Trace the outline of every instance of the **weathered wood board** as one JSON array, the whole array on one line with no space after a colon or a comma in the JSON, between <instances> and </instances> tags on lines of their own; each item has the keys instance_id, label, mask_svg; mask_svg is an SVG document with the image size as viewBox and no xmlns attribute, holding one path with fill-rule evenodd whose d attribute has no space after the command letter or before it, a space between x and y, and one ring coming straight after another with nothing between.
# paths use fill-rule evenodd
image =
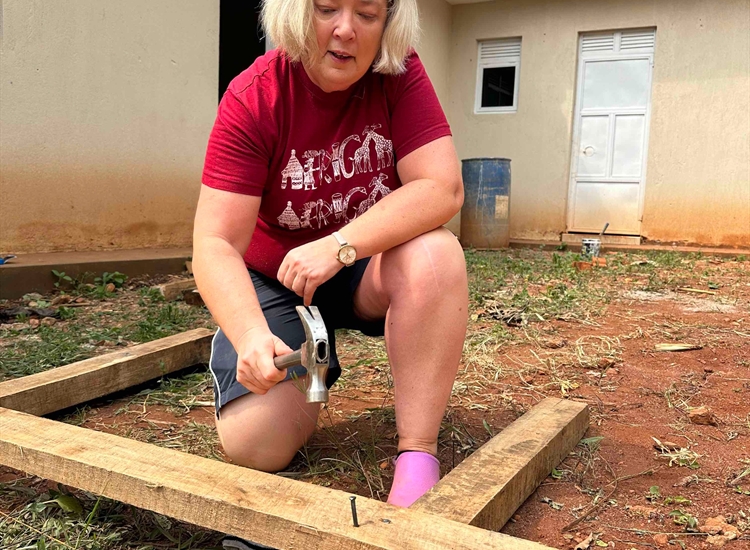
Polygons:
<instances>
[{"instance_id":1,"label":"weathered wood board","mask_svg":"<svg viewBox=\"0 0 750 550\"><path fill-rule=\"evenodd\" d=\"M92 358L32 375L0 383L0 406L37 415L44 415L128 388L189 366L208 362L213 331L206 329L196 329L105 355Z\"/></svg>"},{"instance_id":2,"label":"weathered wood board","mask_svg":"<svg viewBox=\"0 0 750 550\"><path fill-rule=\"evenodd\" d=\"M500 530L517 509L578 443L588 427L589 417L587 404L548 397L485 444L450 472L432 489L412 505L411 509L426 512L459 522L495 531Z\"/></svg>"},{"instance_id":3,"label":"weathered wood board","mask_svg":"<svg viewBox=\"0 0 750 550\"><path fill-rule=\"evenodd\" d=\"M197 288L197 284L193 278L190 279L180 280L163 284L156 287L161 295L163 296L166 301L171 301L176 300L182 296L185 290L192 290Z\"/></svg>"},{"instance_id":4,"label":"weathered wood board","mask_svg":"<svg viewBox=\"0 0 750 550\"><path fill-rule=\"evenodd\" d=\"M362 497L357 498L359 528L352 525L349 494L334 490L103 433L97 432L12 410L0 408L0 464L188 522L281 549L329 550L424 549L482 550L486 549L519 550L549 550L547 546L474 527L415 510L398 508L379 501Z\"/></svg>"}]
</instances>

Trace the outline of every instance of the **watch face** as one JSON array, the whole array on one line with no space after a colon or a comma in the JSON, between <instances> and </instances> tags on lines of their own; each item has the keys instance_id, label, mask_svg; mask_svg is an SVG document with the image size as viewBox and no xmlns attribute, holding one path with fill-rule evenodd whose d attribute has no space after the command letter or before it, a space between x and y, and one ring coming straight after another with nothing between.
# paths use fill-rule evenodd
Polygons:
<instances>
[{"instance_id":1,"label":"watch face","mask_svg":"<svg viewBox=\"0 0 750 550\"><path fill-rule=\"evenodd\" d=\"M356 250L350 244L345 246L341 247L338 253L338 258L344 265L349 266L355 262L356 258Z\"/></svg>"}]
</instances>

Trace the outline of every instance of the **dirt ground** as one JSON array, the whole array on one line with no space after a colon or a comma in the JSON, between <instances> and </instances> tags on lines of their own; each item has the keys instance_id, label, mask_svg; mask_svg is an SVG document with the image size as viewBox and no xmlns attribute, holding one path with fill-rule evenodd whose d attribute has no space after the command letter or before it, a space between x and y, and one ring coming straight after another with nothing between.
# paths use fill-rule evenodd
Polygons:
<instances>
[{"instance_id":1,"label":"dirt ground","mask_svg":"<svg viewBox=\"0 0 750 550\"><path fill-rule=\"evenodd\" d=\"M742 257L723 259L672 254L607 254L608 267L581 272L573 268L575 254L532 251L467 252L472 311L464 354L440 436L439 456L444 474L543 398L550 396L582 401L590 405L591 423L583 441L522 505L502 532L562 549L613 548L750 548L750 261ZM384 500L390 486L396 438L392 388L384 342L349 332L338 334L340 359L345 370L320 418L320 429L283 475ZM204 370L198 368L172 382L164 380L60 414L59 420L224 460L213 427L213 390ZM0 535L50 485L4 468L0 469ZM10 358L11 339L28 337L28 330L17 327L0 333L3 354ZM116 301L132 300L137 289L122 289L96 306L117 310ZM189 326L212 326L205 312L186 321ZM184 548L213 547L219 535L208 533L201 543ZM660 344L680 344L693 349L683 351L659 351ZM118 344L106 338L92 353L108 352ZM99 548L134 548L116 543Z\"/></svg>"}]
</instances>

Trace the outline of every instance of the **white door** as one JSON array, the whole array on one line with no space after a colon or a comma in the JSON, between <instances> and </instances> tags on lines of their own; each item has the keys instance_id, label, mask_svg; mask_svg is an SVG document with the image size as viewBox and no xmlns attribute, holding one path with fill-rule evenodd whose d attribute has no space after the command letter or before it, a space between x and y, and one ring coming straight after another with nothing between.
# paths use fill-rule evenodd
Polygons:
<instances>
[{"instance_id":1,"label":"white door","mask_svg":"<svg viewBox=\"0 0 750 550\"><path fill-rule=\"evenodd\" d=\"M626 235L639 235L644 193L655 31L651 29L581 35L580 41L577 98L572 152L571 175L568 209L568 232L598 233L606 222L610 223L607 233Z\"/></svg>"}]
</instances>

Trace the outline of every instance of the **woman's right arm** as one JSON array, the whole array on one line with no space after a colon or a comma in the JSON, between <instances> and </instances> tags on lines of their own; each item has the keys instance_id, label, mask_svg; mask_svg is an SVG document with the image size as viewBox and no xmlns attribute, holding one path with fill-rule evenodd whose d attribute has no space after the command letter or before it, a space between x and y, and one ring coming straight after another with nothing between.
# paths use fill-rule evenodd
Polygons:
<instances>
[{"instance_id":1,"label":"woman's right arm","mask_svg":"<svg viewBox=\"0 0 750 550\"><path fill-rule=\"evenodd\" d=\"M262 197L227 192L202 185L195 218L193 238L193 270L198 288L204 301L218 324L238 353L237 378L240 383L255 393L264 394L274 385L285 378L285 371L278 371L273 364L274 356L292 352L287 346L270 332L260 306L251 280L244 262L243 255L249 245L256 223Z\"/></svg>"}]
</instances>

